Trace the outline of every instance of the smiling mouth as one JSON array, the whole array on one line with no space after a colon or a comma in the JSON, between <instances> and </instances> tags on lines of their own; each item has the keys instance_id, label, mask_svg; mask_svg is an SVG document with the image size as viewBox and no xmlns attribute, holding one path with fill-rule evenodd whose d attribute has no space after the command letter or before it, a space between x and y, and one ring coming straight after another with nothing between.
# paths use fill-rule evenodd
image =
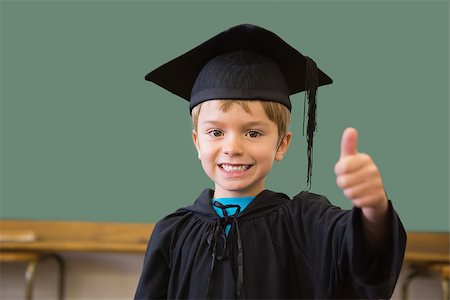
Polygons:
<instances>
[{"instance_id":1,"label":"smiling mouth","mask_svg":"<svg viewBox=\"0 0 450 300\"><path fill-rule=\"evenodd\" d=\"M243 172L249 169L252 165L238 164L240 165L235 164L231 165L232 164L219 164L219 167L224 171L229 173L236 172Z\"/></svg>"}]
</instances>

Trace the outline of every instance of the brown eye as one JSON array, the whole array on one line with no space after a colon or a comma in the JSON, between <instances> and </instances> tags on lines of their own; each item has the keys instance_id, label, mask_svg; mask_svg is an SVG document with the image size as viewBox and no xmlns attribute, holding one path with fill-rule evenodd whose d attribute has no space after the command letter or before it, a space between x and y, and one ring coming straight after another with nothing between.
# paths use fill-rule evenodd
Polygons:
<instances>
[{"instance_id":1,"label":"brown eye","mask_svg":"<svg viewBox=\"0 0 450 300\"><path fill-rule=\"evenodd\" d=\"M261 133L257 131L251 130L252 131L248 131L246 135L251 138L256 138L261 136L262 135Z\"/></svg>"},{"instance_id":2,"label":"brown eye","mask_svg":"<svg viewBox=\"0 0 450 300\"><path fill-rule=\"evenodd\" d=\"M213 137L219 137L223 135L223 133L219 130L212 130L208 132L209 135Z\"/></svg>"}]
</instances>

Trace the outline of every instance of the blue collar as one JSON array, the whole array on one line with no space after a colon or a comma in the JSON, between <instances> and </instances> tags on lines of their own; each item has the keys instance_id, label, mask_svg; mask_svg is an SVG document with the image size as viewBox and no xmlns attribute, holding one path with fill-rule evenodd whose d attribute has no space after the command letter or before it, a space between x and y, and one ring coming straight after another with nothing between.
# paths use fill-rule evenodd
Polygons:
<instances>
[{"instance_id":1,"label":"blue collar","mask_svg":"<svg viewBox=\"0 0 450 300\"><path fill-rule=\"evenodd\" d=\"M224 205L238 205L240 208L240 213L242 213L245 209L252 201L255 197L254 196L251 196L247 197L241 197L219 198L212 198L210 203L214 203L214 201L217 201ZM226 209L228 213L229 216L236 214L237 210L238 209L234 207L232 208L228 208ZM221 209L213 205L213 207L216 212L220 217L224 217L223 213Z\"/></svg>"}]
</instances>

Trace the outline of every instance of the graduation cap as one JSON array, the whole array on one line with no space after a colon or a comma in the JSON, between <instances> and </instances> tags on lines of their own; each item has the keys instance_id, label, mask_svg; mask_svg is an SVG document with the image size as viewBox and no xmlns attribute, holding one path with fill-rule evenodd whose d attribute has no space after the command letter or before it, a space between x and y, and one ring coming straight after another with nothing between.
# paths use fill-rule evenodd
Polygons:
<instances>
[{"instance_id":1,"label":"graduation cap","mask_svg":"<svg viewBox=\"0 0 450 300\"><path fill-rule=\"evenodd\" d=\"M312 170L312 159L313 137L316 126L316 87L332 83L332 79L320 70L312 59L302 54L274 33L261 27L249 24L242 24L228 29L218 34L189 51L159 67L146 75L145 79L154 83L188 101L190 111L197 105L205 101L217 99L228 99L274 101L284 105L291 111L291 103L288 96L304 91L308 99L307 148L308 160L307 184L310 188Z\"/></svg>"}]
</instances>

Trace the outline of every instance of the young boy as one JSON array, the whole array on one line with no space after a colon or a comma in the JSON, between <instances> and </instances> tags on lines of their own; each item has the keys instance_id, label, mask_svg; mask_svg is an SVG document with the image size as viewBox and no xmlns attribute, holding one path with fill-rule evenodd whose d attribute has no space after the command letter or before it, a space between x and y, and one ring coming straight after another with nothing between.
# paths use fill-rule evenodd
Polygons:
<instances>
[{"instance_id":1,"label":"young boy","mask_svg":"<svg viewBox=\"0 0 450 300\"><path fill-rule=\"evenodd\" d=\"M275 160L281 160L289 147L291 136L289 128L291 103L288 96L304 90L308 96L308 118L307 131L308 153L308 184L310 184L317 87L333 81L320 70L310 58L304 56L273 33L260 27L246 24L230 28L147 75L146 79L189 101L194 125L193 140L204 170L216 188L204 190L192 206L180 209L157 223L151 236L135 298L140 299L167 298L321 298L390 298L401 268L405 248L406 236L401 223L386 196L379 171L370 157L357 151L357 131L351 127L343 133L340 158L335 167L338 185L353 203L354 209L346 211L332 205L325 197L304 191L290 200L286 195L266 190L264 181Z\"/></svg>"}]
</instances>

